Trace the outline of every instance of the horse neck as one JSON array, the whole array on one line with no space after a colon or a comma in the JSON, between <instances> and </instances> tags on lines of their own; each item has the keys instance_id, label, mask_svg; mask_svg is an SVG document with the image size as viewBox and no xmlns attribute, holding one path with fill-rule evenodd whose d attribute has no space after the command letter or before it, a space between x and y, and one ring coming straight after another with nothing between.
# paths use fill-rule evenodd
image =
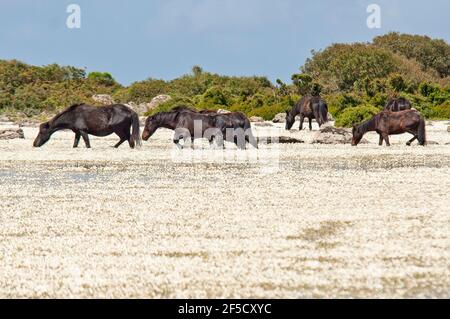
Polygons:
<instances>
[{"instance_id":1,"label":"horse neck","mask_svg":"<svg viewBox=\"0 0 450 319\"><path fill-rule=\"evenodd\" d=\"M301 113L301 107L302 101L301 101L297 103L296 103L292 109L291 111L291 115L295 117L296 116Z\"/></svg>"},{"instance_id":2,"label":"horse neck","mask_svg":"<svg viewBox=\"0 0 450 319\"><path fill-rule=\"evenodd\" d=\"M364 134L371 131L375 131L376 129L376 124L377 116L376 116L371 119L367 121L362 124L361 124L360 128Z\"/></svg>"},{"instance_id":3,"label":"horse neck","mask_svg":"<svg viewBox=\"0 0 450 319\"><path fill-rule=\"evenodd\" d=\"M68 117L69 117L67 112L65 112L58 115L53 119L50 122L51 129L54 131L56 131L64 129L71 129L72 127L72 123Z\"/></svg>"},{"instance_id":4,"label":"horse neck","mask_svg":"<svg viewBox=\"0 0 450 319\"><path fill-rule=\"evenodd\" d=\"M168 113L166 114L160 114L157 119L158 127L162 127L167 129L171 129L172 130L176 128L177 123L176 119L178 115L177 113L172 114Z\"/></svg>"}]
</instances>

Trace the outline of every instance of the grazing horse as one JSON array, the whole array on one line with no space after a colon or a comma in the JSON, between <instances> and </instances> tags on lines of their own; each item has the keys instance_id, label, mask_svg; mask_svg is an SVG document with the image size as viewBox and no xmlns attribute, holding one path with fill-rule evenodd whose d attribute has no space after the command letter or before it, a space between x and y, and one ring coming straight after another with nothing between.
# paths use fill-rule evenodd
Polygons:
<instances>
[{"instance_id":1,"label":"grazing horse","mask_svg":"<svg viewBox=\"0 0 450 319\"><path fill-rule=\"evenodd\" d=\"M395 112L406 110L410 110L412 107L411 103L406 99L404 98L395 98L388 101L384 109L384 110L388 111Z\"/></svg>"},{"instance_id":2,"label":"grazing horse","mask_svg":"<svg viewBox=\"0 0 450 319\"><path fill-rule=\"evenodd\" d=\"M185 107L178 107L169 112L163 112L147 118L144 130L141 138L146 141L155 133L157 129L161 127L173 130L175 130L174 143L179 147L179 140L184 139L191 138L191 147L196 138L207 138L211 144L218 139L222 142L225 137L227 137L228 129L233 129L233 135L234 143L240 148L245 148L245 142L251 143L254 147L258 147L256 140L252 134L250 122L243 113L218 114L214 111L210 111L202 113L196 111ZM201 136L199 136L195 126L197 121L201 123Z\"/></svg>"},{"instance_id":3,"label":"grazing horse","mask_svg":"<svg viewBox=\"0 0 450 319\"><path fill-rule=\"evenodd\" d=\"M128 141L130 147L133 148L137 145L141 145L139 117L136 112L125 106L119 104L100 107L96 107L83 104L76 104L57 115L51 120L40 125L39 133L33 144L34 147L40 147L48 141L53 133L57 131L66 129L71 130L75 133L74 148L78 147L81 136L85 143L87 148L91 148L88 134L104 137L114 133L119 136L120 140L114 147L118 148L123 142Z\"/></svg>"},{"instance_id":4,"label":"grazing horse","mask_svg":"<svg viewBox=\"0 0 450 319\"><path fill-rule=\"evenodd\" d=\"M425 120L416 110L406 110L397 112L384 111L378 114L371 119L358 126L353 126L353 131L352 146L356 146L361 140L364 134L370 131L376 131L379 135L379 145L381 146L384 140L387 146L390 146L389 135L393 135L409 133L415 136L406 143L409 147L413 141L417 139L420 145L424 146L426 143Z\"/></svg>"},{"instance_id":5,"label":"grazing horse","mask_svg":"<svg viewBox=\"0 0 450 319\"><path fill-rule=\"evenodd\" d=\"M321 98L317 96L304 96L297 102L291 110L286 112L287 115L286 120L286 130L290 130L295 122L295 119L298 114L300 114L300 125L299 130L303 130L303 123L305 118L309 118L309 129L312 130L312 119L315 118L320 127L328 121L328 108L326 102Z\"/></svg>"}]
</instances>

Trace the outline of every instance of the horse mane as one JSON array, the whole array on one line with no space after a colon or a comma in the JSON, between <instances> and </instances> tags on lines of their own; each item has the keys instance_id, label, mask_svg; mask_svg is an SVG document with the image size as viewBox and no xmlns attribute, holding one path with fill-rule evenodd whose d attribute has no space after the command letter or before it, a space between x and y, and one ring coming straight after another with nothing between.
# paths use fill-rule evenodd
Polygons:
<instances>
[{"instance_id":1,"label":"horse mane","mask_svg":"<svg viewBox=\"0 0 450 319\"><path fill-rule=\"evenodd\" d=\"M198 112L192 108L191 108L187 106L178 106L176 107L171 109L171 112L187 111Z\"/></svg>"},{"instance_id":2,"label":"horse mane","mask_svg":"<svg viewBox=\"0 0 450 319\"><path fill-rule=\"evenodd\" d=\"M370 119L356 126L356 127L358 130L362 130L364 133L368 131L371 127L376 118L382 113L376 115Z\"/></svg>"},{"instance_id":3,"label":"horse mane","mask_svg":"<svg viewBox=\"0 0 450 319\"><path fill-rule=\"evenodd\" d=\"M49 122L55 122L57 120L62 116L68 112L72 111L76 108L80 106L85 105L84 103L78 103L74 104L62 111L53 117Z\"/></svg>"},{"instance_id":4,"label":"horse mane","mask_svg":"<svg viewBox=\"0 0 450 319\"><path fill-rule=\"evenodd\" d=\"M177 112L170 111L172 112L161 112L156 114L152 116L153 120L160 124L167 119L168 116L173 116L175 117L171 120L176 120L180 114L180 112L178 112L182 110L174 110Z\"/></svg>"}]
</instances>

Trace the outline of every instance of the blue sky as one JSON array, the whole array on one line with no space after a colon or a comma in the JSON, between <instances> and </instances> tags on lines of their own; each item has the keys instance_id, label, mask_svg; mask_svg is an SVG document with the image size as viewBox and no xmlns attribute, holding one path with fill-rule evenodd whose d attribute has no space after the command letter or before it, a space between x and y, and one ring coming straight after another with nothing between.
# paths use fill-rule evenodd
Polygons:
<instances>
[{"instance_id":1,"label":"blue sky","mask_svg":"<svg viewBox=\"0 0 450 319\"><path fill-rule=\"evenodd\" d=\"M442 38L449 42L450 32L450 0L317 0L313 1L293 0L73 0L0 0L0 59L18 59L31 64L40 65L54 63L84 67L89 71L109 71L120 83L127 84L150 77L169 79L188 73L193 65L201 65L205 70L230 75L266 75L272 80L279 78L287 82L309 56L312 49L318 50L336 42L349 42L370 41L374 36L392 31L417 34L425 34L435 38ZM71 2L81 6L81 29L68 29L66 25L66 8ZM369 29L366 24L368 4L379 4L381 8L382 29Z\"/></svg>"}]
</instances>

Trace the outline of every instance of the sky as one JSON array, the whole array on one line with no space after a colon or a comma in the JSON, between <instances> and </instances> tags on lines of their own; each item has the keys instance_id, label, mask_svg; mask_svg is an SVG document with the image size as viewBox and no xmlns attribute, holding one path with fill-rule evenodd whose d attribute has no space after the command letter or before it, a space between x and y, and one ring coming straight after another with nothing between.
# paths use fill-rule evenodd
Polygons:
<instances>
[{"instance_id":1,"label":"sky","mask_svg":"<svg viewBox=\"0 0 450 319\"><path fill-rule=\"evenodd\" d=\"M311 50L320 50L333 43L369 42L376 36L392 31L425 35L450 41L450 0L444 0L287 0L69 0L0 0L0 59L17 59L33 65L44 65L55 63L86 68L87 72L95 71L110 72L117 81L125 85L152 77L169 80L190 72L193 65L201 65L205 71L229 75L258 75L290 82L290 78L311 55ZM69 29L65 23L69 15L66 11L69 4L78 4L81 9L81 29ZM367 7L371 4L378 4L381 10L381 29L367 28Z\"/></svg>"}]
</instances>

